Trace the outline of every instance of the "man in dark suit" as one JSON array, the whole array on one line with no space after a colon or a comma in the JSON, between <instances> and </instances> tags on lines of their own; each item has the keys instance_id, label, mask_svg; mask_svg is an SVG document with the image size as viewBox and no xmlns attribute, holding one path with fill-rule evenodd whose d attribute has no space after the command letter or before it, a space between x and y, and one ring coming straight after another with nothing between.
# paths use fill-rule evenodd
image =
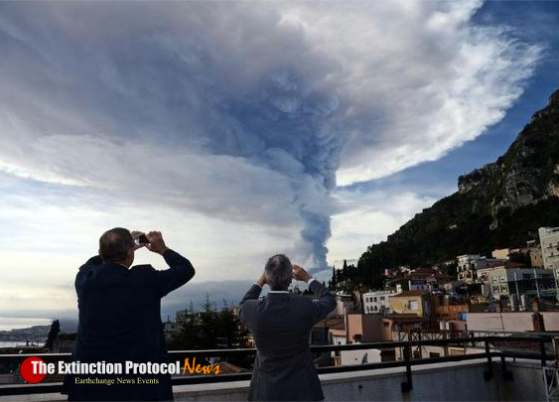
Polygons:
<instances>
[{"instance_id":1,"label":"man in dark suit","mask_svg":"<svg viewBox=\"0 0 559 402\"><path fill-rule=\"evenodd\" d=\"M314 366L309 344L310 331L313 325L325 317L335 308L336 300L326 287L312 277L301 267L292 265L289 259L283 255L275 255L268 260L264 272L243 298L240 308L240 318L247 326L252 333L258 350L249 392L249 400L268 401L294 400L305 401L318 401L324 399L320 382ZM288 288L293 278L309 283L309 288L316 298L296 297L289 294ZM271 289L267 297L259 299L262 288L267 283Z\"/></svg>"},{"instance_id":2,"label":"man in dark suit","mask_svg":"<svg viewBox=\"0 0 559 402\"><path fill-rule=\"evenodd\" d=\"M161 298L188 282L195 274L194 268L188 260L167 247L160 232L153 231L144 236L150 243L140 245L134 241L144 234L140 232L131 232L122 228L114 228L104 233L99 240L99 255L90 259L80 268L75 281L75 286L78 298L79 316L78 336L73 355L74 361L92 363L101 362L122 363L124 373L126 360L138 363L168 363L168 356L162 326L160 307ZM77 375L67 377L69 400L173 400L170 375L147 375ZM150 265L139 265L132 267L135 250L145 245L151 252L161 254L170 268L165 270L156 270ZM125 378L129 380L136 379L136 384L115 385L95 384L79 384L79 378L88 378L107 379ZM137 384L137 377L157 380L157 384Z\"/></svg>"}]
</instances>

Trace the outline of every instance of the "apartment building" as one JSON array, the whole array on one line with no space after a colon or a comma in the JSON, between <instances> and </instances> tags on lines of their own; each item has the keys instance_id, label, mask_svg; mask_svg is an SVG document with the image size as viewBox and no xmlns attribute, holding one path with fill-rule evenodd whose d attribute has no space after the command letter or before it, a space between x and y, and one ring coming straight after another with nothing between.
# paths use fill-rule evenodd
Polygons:
<instances>
[{"instance_id":1,"label":"apartment building","mask_svg":"<svg viewBox=\"0 0 559 402\"><path fill-rule=\"evenodd\" d=\"M469 284L474 283L479 283L477 271L488 267L494 264L507 261L507 259L487 258L478 254L465 254L457 257L458 267L457 266L458 276L458 280L463 281Z\"/></svg>"},{"instance_id":2,"label":"apartment building","mask_svg":"<svg viewBox=\"0 0 559 402\"><path fill-rule=\"evenodd\" d=\"M382 313L386 313L390 312L390 297L396 294L395 292L391 291L374 291L372 292L365 293L362 295L363 301L363 312L366 314Z\"/></svg>"},{"instance_id":3,"label":"apartment building","mask_svg":"<svg viewBox=\"0 0 559 402\"><path fill-rule=\"evenodd\" d=\"M526 295L530 297L545 298L553 298L555 295L555 286L553 274L550 270L538 268L512 268L503 266L494 268L486 273L487 289L495 298L500 300L504 298L508 299L513 295L521 296Z\"/></svg>"},{"instance_id":4,"label":"apartment building","mask_svg":"<svg viewBox=\"0 0 559 402\"><path fill-rule=\"evenodd\" d=\"M545 269L552 270L556 285L556 289L558 289L559 282L559 227L541 227L539 230L540 245L542 252L543 265ZM559 290L558 290L556 296L559 301Z\"/></svg>"}]
</instances>

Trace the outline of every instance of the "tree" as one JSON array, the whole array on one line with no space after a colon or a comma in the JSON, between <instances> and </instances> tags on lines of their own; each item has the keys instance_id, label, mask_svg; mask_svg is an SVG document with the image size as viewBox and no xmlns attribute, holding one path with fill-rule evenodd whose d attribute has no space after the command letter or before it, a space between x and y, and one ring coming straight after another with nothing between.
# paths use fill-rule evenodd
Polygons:
<instances>
[{"instance_id":1,"label":"tree","mask_svg":"<svg viewBox=\"0 0 559 402\"><path fill-rule=\"evenodd\" d=\"M332 289L334 289L336 286L338 282L336 270L336 267L334 266L332 266L332 280L331 280L329 288Z\"/></svg>"},{"instance_id":2,"label":"tree","mask_svg":"<svg viewBox=\"0 0 559 402\"><path fill-rule=\"evenodd\" d=\"M241 323L238 317L235 313L235 309L224 300L222 309L217 312L208 295L200 312L195 312L191 303L181 323L181 332L171 337L168 343L169 350L180 350L213 349L223 346L223 340L225 340L227 348L244 347L248 331Z\"/></svg>"},{"instance_id":3,"label":"tree","mask_svg":"<svg viewBox=\"0 0 559 402\"><path fill-rule=\"evenodd\" d=\"M44 347L48 349L52 349L54 342L58 336L60 332L60 325L59 320L54 320L51 325L48 336L47 335L47 340Z\"/></svg>"},{"instance_id":4,"label":"tree","mask_svg":"<svg viewBox=\"0 0 559 402\"><path fill-rule=\"evenodd\" d=\"M453 262L444 266L441 270L442 272L455 278L457 275L457 269L458 265L457 261L453 261Z\"/></svg>"},{"instance_id":5,"label":"tree","mask_svg":"<svg viewBox=\"0 0 559 402\"><path fill-rule=\"evenodd\" d=\"M520 253L511 253L509 256L509 260L512 262L519 263L523 264L529 267L531 264L530 256L528 254Z\"/></svg>"}]
</instances>

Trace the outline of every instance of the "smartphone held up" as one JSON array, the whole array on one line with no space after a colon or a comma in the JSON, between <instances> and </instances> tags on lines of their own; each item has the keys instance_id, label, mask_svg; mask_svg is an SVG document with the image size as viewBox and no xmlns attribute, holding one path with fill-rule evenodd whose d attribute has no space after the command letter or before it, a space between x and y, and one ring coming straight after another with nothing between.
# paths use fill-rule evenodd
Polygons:
<instances>
[{"instance_id":1,"label":"smartphone held up","mask_svg":"<svg viewBox=\"0 0 559 402\"><path fill-rule=\"evenodd\" d=\"M149 244L149 241L146 235L144 234L142 234L136 238L135 241L136 245L141 246L145 246L143 245Z\"/></svg>"}]
</instances>

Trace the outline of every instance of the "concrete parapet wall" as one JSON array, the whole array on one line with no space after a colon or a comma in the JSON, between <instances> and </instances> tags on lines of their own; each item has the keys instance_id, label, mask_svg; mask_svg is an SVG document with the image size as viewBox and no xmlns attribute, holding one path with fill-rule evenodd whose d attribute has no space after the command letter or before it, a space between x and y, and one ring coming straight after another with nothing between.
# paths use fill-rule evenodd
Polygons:
<instances>
[{"instance_id":1,"label":"concrete parapet wall","mask_svg":"<svg viewBox=\"0 0 559 402\"><path fill-rule=\"evenodd\" d=\"M494 375L491 380L485 382L483 374L487 367L486 361L481 359L471 361L439 363L413 367L413 390L408 393L401 393L401 384L405 379L405 372L403 368L392 368L320 375L327 401L542 401L546 399L541 367L532 361L507 362L507 369L513 372L514 380L509 382L504 379L500 364L493 363ZM175 401L246 401L248 392L249 381L174 386ZM66 396L58 394L26 394L28 395L0 397L0 402L9 401L34 401L41 402L66 400Z\"/></svg>"}]
</instances>

